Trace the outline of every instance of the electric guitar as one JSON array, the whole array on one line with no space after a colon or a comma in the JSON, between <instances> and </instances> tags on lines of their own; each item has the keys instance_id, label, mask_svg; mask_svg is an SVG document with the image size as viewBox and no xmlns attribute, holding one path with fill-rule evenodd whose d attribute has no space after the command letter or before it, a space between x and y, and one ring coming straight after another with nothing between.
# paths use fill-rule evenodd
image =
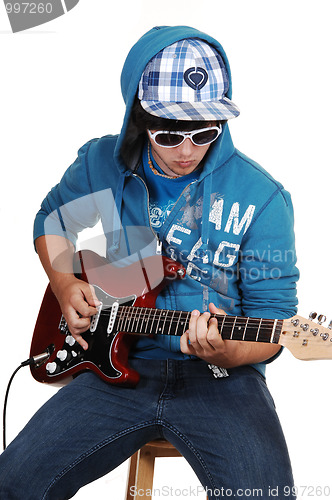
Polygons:
<instances>
[{"instance_id":1,"label":"electric guitar","mask_svg":"<svg viewBox=\"0 0 332 500\"><path fill-rule=\"evenodd\" d=\"M139 380L139 374L129 366L128 358L131 346L139 335L182 335L188 328L191 312L155 309L155 301L160 292L171 279L183 279L186 271L181 264L164 256L156 256L122 267L111 264L104 258L88 250L84 250L75 254L75 272L76 276L94 285L97 296L101 304L96 315L92 316L89 330L82 335L89 344L88 350L84 351L71 335L56 298L48 284L36 323L31 345L30 356L36 356L40 353L47 352L48 362L42 361L30 367L32 375L37 381L60 385L64 385L76 374L85 370L92 370L106 382L131 386L135 386ZM326 329L322 324L327 318L318 316L318 323L313 322L317 314L312 313L309 320L296 316L285 320L216 315L220 332L224 339L279 344L289 349L295 357L304 360L332 359L332 321Z\"/></svg>"}]
</instances>

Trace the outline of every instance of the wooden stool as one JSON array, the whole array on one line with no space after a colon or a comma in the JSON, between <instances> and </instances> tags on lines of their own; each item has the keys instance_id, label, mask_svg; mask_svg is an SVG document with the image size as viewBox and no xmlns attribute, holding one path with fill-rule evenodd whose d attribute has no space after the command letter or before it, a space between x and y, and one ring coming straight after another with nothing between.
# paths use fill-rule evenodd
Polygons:
<instances>
[{"instance_id":1,"label":"wooden stool","mask_svg":"<svg viewBox=\"0 0 332 500\"><path fill-rule=\"evenodd\" d=\"M127 485L127 493L126 500L137 500L138 498L142 500L151 500L152 496L148 495L148 490L152 492L153 486L153 482L155 459L157 457L182 457L181 453L170 443L165 440L161 439L157 440L151 441L145 445L131 457ZM139 495L132 496L133 491L145 492L143 496Z\"/></svg>"}]
</instances>

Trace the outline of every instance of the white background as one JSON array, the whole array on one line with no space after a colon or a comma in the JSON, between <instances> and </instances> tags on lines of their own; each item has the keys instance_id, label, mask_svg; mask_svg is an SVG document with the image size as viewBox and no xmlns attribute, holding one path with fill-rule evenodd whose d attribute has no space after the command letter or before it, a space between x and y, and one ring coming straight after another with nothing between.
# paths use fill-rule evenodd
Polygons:
<instances>
[{"instance_id":1,"label":"white background","mask_svg":"<svg viewBox=\"0 0 332 500\"><path fill-rule=\"evenodd\" d=\"M0 399L2 403L8 378L19 363L28 357L31 337L44 288L47 282L32 245L32 223L41 200L75 158L77 149L91 138L119 131L124 110L119 81L123 62L129 49L144 32L156 25L186 24L207 32L222 42L230 60L233 79L233 100L241 108L241 115L229 125L236 147L260 163L291 192L295 209L298 261L301 274L299 285L299 313L305 317L312 310L332 316L331 291L331 168L330 144L332 103L331 92L331 18L329 0L241 0L225 1L169 0L164 3L153 0L126 0L114 3L109 0L82 0L70 13L44 25L22 33L12 34L4 8L0 4L0 33L1 75L0 91L1 155L1 300ZM292 461L296 486L303 487L330 486L332 498L331 429L331 361L302 362L297 360L287 351L267 369L267 378L285 433ZM10 395L7 420L7 442L11 441L37 408L54 393L54 389L34 382L27 368L20 371L14 381ZM180 497L179 489L197 485L197 480L183 459L159 459L155 486L161 488L164 484L178 489L171 498L187 498L185 490ZM80 500L94 498L101 499L124 499L127 463L112 473L80 491L75 497ZM308 490L298 498L318 498L319 494ZM162 475L160 463L166 468Z\"/></svg>"}]
</instances>

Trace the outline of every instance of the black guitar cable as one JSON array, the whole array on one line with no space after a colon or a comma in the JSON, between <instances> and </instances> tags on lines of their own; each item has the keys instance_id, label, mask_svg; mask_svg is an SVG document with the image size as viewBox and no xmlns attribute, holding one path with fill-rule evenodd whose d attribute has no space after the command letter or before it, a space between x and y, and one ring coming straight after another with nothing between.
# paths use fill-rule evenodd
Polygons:
<instances>
[{"instance_id":1,"label":"black guitar cable","mask_svg":"<svg viewBox=\"0 0 332 500\"><path fill-rule=\"evenodd\" d=\"M54 348L52 349L50 345L45 352L36 356L31 357L20 364L15 370L10 378L5 395L3 410L3 450L7 449L6 448L6 412L9 392L12 382L17 372L23 367L33 365L40 365L47 361L52 353Z\"/></svg>"}]
</instances>

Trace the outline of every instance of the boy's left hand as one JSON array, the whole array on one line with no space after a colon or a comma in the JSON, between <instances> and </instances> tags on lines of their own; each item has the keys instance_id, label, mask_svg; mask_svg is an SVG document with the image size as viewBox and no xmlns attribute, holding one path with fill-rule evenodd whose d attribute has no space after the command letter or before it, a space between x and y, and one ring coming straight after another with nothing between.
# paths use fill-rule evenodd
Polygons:
<instances>
[{"instance_id":1,"label":"boy's left hand","mask_svg":"<svg viewBox=\"0 0 332 500\"><path fill-rule=\"evenodd\" d=\"M280 348L280 345L257 343L253 342L229 340L223 340L218 328L218 323L216 318L211 318L211 314L216 314L225 315L226 313L211 303L209 307L210 312L205 312L201 314L196 310L192 311L188 329L181 337L180 342L181 352L185 354L197 356L207 362L223 368L231 368L242 365L258 363L267 360L276 354Z\"/></svg>"}]
</instances>

